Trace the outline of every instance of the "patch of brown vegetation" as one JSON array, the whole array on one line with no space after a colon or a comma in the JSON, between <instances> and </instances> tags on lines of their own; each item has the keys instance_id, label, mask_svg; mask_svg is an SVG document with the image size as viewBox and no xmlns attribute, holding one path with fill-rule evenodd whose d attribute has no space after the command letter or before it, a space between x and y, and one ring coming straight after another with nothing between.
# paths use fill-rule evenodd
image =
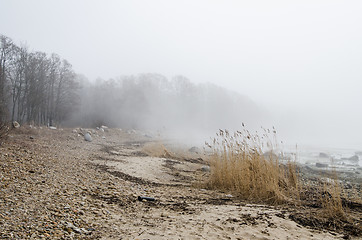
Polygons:
<instances>
[{"instance_id":1,"label":"patch of brown vegetation","mask_svg":"<svg viewBox=\"0 0 362 240\"><path fill-rule=\"evenodd\" d=\"M276 203L281 203L295 201L298 199L298 181L295 163L289 162L285 165L280 164L278 157L274 157L272 150L269 156L263 155L263 150L261 144L261 138L257 135L251 135L248 131L236 132L232 135L226 130L220 130L218 137L214 140L212 145L207 145L212 149L213 153L210 158L211 168L211 174L207 185L211 188L230 190L245 199L259 202Z\"/></svg>"},{"instance_id":2,"label":"patch of brown vegetation","mask_svg":"<svg viewBox=\"0 0 362 240\"><path fill-rule=\"evenodd\" d=\"M362 222L360 218L360 210L353 210L347 206L355 208L362 205L360 202L353 201L352 198L343 198L342 190L335 173L329 173L328 176L333 178L324 178L323 182L321 177L317 178L314 182L304 179L302 185L300 178L295 162L280 163L277 155L270 151L269 154L263 154L263 143L262 138L267 139L266 144L272 147L276 145L269 140L277 137L270 137L265 133L261 139L258 135L252 135L246 130L237 132L232 135L226 130L220 130L212 144L205 144L213 150L210 158L211 172L206 186L213 189L219 189L225 191L231 191L240 198L248 201L265 203L274 205L277 204L284 204L291 205L295 212L289 218L304 226L312 227L319 230L326 229L339 232L344 232L346 236L360 236L362 232ZM313 217L309 214L305 215L312 210ZM266 133L271 131L265 130Z\"/></svg>"}]
</instances>

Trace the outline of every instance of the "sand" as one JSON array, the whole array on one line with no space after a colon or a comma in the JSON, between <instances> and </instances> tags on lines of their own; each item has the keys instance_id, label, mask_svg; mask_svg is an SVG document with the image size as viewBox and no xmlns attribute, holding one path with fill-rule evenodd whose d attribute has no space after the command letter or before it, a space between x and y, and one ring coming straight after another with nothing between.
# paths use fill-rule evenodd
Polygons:
<instances>
[{"instance_id":1,"label":"sand","mask_svg":"<svg viewBox=\"0 0 362 240\"><path fill-rule=\"evenodd\" d=\"M143 150L143 146L149 142L161 140L147 137L139 133L129 133L116 129L109 129L105 132L94 131L92 135L93 142L86 142L82 136L71 129L29 129L24 127L19 130L11 132L9 137L0 147L1 188L0 193L0 239L7 239L324 239L359 238L342 231L336 232L329 230L304 226L292 220L290 215L298 211L290 206L273 206L253 204L243 201L227 192L205 189L202 184L209 173L201 170L206 163L197 156L193 158L173 158L149 156ZM137 201L138 196L152 197L156 201Z\"/></svg>"}]
</instances>

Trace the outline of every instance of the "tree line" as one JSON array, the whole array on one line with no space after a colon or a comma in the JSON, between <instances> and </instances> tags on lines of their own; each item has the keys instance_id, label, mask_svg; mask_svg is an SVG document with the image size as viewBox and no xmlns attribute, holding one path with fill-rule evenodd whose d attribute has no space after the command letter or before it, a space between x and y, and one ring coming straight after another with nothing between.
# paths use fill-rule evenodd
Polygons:
<instances>
[{"instance_id":1,"label":"tree line","mask_svg":"<svg viewBox=\"0 0 362 240\"><path fill-rule=\"evenodd\" d=\"M71 64L66 60L62 59L56 54L49 55L43 52L35 51L29 51L28 47L24 45L18 46L8 36L0 35L0 118L1 122L12 121L17 121L21 123L30 123L38 125L54 125L59 123L66 119L70 112L74 111L79 101L77 93L79 86L77 80L77 76L73 70Z\"/></svg>"},{"instance_id":2,"label":"tree line","mask_svg":"<svg viewBox=\"0 0 362 240\"><path fill-rule=\"evenodd\" d=\"M214 134L219 128L239 129L241 122L245 122L250 126L254 124L258 127L259 121L266 115L255 103L245 96L210 83L195 84L185 77L180 75L173 77L169 79L162 75L154 73L121 76L116 78L107 80L99 79L92 83L83 78L80 91L81 98L79 109L71 115L65 123L71 126L77 125L92 127L103 125L127 129L161 130L178 136L193 133L197 135L209 136Z\"/></svg>"},{"instance_id":3,"label":"tree line","mask_svg":"<svg viewBox=\"0 0 362 240\"><path fill-rule=\"evenodd\" d=\"M158 74L152 73L133 76L121 76L115 79L90 81L85 77L74 72L70 63L62 59L56 54L48 54L36 51L32 52L25 46L18 46L8 37L0 35L0 122L18 121L21 125L25 123L38 125L94 127L104 125L127 129L141 129L158 130L163 129L180 133L185 133L195 131L212 134L220 128L238 128L241 122L255 123L266 115L249 99L242 95L211 84L195 84L183 76L176 76L170 79Z\"/></svg>"}]
</instances>

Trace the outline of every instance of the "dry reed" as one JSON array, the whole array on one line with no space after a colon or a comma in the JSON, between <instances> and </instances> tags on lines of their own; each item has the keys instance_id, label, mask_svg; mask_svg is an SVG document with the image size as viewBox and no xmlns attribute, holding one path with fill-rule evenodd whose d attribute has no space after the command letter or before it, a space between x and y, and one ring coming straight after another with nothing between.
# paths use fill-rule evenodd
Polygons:
<instances>
[{"instance_id":1,"label":"dry reed","mask_svg":"<svg viewBox=\"0 0 362 240\"><path fill-rule=\"evenodd\" d=\"M334 219L346 219L347 216L345 212L345 209L342 204L341 194L341 188L339 183L338 182L337 175L335 171L333 177L334 178L327 178L327 180L323 181L323 183L321 187L321 194L320 199L324 216Z\"/></svg>"},{"instance_id":2,"label":"dry reed","mask_svg":"<svg viewBox=\"0 0 362 240\"><path fill-rule=\"evenodd\" d=\"M210 159L211 173L208 182L208 187L231 191L245 199L260 202L264 202L276 204L298 199L298 180L295 162L289 162L286 164L280 164L278 156L272 151L277 148L276 132L274 127L272 131L265 129L261 137L257 134L252 134L244 128L242 131L237 131L232 135L226 130L220 130L216 138L213 139L212 144L205 143L213 152ZM263 153L263 149L269 149L269 153Z\"/></svg>"},{"instance_id":3,"label":"dry reed","mask_svg":"<svg viewBox=\"0 0 362 240\"><path fill-rule=\"evenodd\" d=\"M150 142L152 143L147 143L143 148L143 152L144 152L150 156L154 157L171 158L175 155L168 150L167 150L163 143L159 142Z\"/></svg>"}]
</instances>

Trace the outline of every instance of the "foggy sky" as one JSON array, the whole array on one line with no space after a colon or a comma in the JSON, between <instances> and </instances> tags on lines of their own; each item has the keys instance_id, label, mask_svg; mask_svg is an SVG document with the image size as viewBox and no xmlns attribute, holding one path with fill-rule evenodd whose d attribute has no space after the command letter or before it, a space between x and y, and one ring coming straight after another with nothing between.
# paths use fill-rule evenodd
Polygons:
<instances>
[{"instance_id":1,"label":"foggy sky","mask_svg":"<svg viewBox=\"0 0 362 240\"><path fill-rule=\"evenodd\" d=\"M181 74L196 83L211 82L248 96L261 106L274 113L274 125L280 130L281 138L287 139L289 143L318 144L324 146L362 148L362 1L213 1L209 0L187 1L126 1L110 0L102 1L78 0L74 1L66 0L59 1L41 0L0 0L0 33L12 38L16 43L25 42L31 49L50 53L55 52L70 62L75 70L93 80L99 77L106 79L124 75L134 75L142 73L159 73L169 77Z\"/></svg>"}]
</instances>

